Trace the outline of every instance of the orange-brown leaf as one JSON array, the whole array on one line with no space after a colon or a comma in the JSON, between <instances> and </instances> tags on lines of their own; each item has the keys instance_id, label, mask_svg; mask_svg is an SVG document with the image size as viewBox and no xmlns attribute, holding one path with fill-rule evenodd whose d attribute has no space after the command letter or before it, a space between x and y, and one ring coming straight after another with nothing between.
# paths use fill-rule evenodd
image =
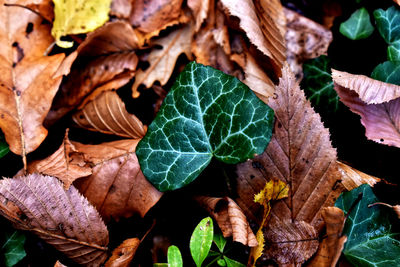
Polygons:
<instances>
[{"instance_id":1,"label":"orange-brown leaf","mask_svg":"<svg viewBox=\"0 0 400 267\"><path fill-rule=\"evenodd\" d=\"M102 132L103 133L116 135L135 139L137 138L141 138L145 135L146 130L141 121L134 115L127 112L124 104L115 91L103 91L102 93L84 106L82 110L77 111L72 117L74 122L81 127L89 130Z\"/></svg>"},{"instance_id":2,"label":"orange-brown leaf","mask_svg":"<svg viewBox=\"0 0 400 267\"><path fill-rule=\"evenodd\" d=\"M129 217L134 214L138 214L144 216L150 208L156 204L162 195L162 193L155 189L146 179L141 171L135 152L136 146L139 140L121 140L112 142L95 145L86 145L75 142L72 142L78 150L84 154L86 161L94 164L93 169L93 173L91 176L77 180L75 184L80 191L99 211L103 218L107 221L112 217L117 220L121 217Z\"/></svg>"},{"instance_id":3,"label":"orange-brown leaf","mask_svg":"<svg viewBox=\"0 0 400 267\"><path fill-rule=\"evenodd\" d=\"M128 267L133 258L140 243L140 240L137 238L131 238L123 241L118 247L113 250L112 255L105 264L105 267Z\"/></svg>"},{"instance_id":4,"label":"orange-brown leaf","mask_svg":"<svg viewBox=\"0 0 400 267\"><path fill-rule=\"evenodd\" d=\"M131 13L132 9L132 3L135 1L129 0L113 0L111 4L111 9L110 14L120 18L128 19Z\"/></svg>"},{"instance_id":5,"label":"orange-brown leaf","mask_svg":"<svg viewBox=\"0 0 400 267\"><path fill-rule=\"evenodd\" d=\"M369 184L372 188L376 183L381 181L381 179L373 176L371 176L353 168L339 161L337 161L338 169L341 174L342 183L345 188L349 191L363 184Z\"/></svg>"},{"instance_id":6,"label":"orange-brown leaf","mask_svg":"<svg viewBox=\"0 0 400 267\"><path fill-rule=\"evenodd\" d=\"M192 11L194 15L195 19L195 32L198 32L204 20L206 19L210 4L210 0L187 0L187 4Z\"/></svg>"},{"instance_id":7,"label":"orange-brown leaf","mask_svg":"<svg viewBox=\"0 0 400 267\"><path fill-rule=\"evenodd\" d=\"M10 179L4 179L0 181L0 213L13 221L15 227L23 230L27 230L34 233L78 263L88 266L98 266L107 258L108 231L102 219L94 207L72 186L66 192L60 181L53 177L36 174L32 174L25 177L21 177ZM11 202L20 209L20 213L16 213L8 208Z\"/></svg>"}]
</instances>

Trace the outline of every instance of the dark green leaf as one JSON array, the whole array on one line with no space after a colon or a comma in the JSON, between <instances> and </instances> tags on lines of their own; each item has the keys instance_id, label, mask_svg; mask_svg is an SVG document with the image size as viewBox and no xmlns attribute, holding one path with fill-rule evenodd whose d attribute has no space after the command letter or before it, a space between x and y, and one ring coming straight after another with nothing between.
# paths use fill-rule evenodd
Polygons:
<instances>
[{"instance_id":1,"label":"dark green leaf","mask_svg":"<svg viewBox=\"0 0 400 267\"><path fill-rule=\"evenodd\" d=\"M218 70L193 62L188 64L184 70L179 76L166 97L156 117L149 127L147 134L138 145L136 151L142 171L149 181L160 191L173 190L181 187L193 181L208 164L213 156L226 163L236 164L264 151L271 138L273 118L273 110L256 97L251 90L237 79Z\"/></svg>"},{"instance_id":2,"label":"dark green leaf","mask_svg":"<svg viewBox=\"0 0 400 267\"><path fill-rule=\"evenodd\" d=\"M231 259L225 256L224 255L224 259L227 265L225 266L230 267L244 267L247 266L241 263Z\"/></svg>"},{"instance_id":3,"label":"dark green leaf","mask_svg":"<svg viewBox=\"0 0 400 267\"><path fill-rule=\"evenodd\" d=\"M5 231L4 234L4 242L1 248L1 253L4 253L5 265L8 267L14 266L16 264L27 255L24 249L25 237L25 235L19 231L11 230L13 231Z\"/></svg>"},{"instance_id":4,"label":"dark green leaf","mask_svg":"<svg viewBox=\"0 0 400 267\"><path fill-rule=\"evenodd\" d=\"M195 262L197 267L201 266L206 257L207 257L211 247L213 238L213 223L211 218L207 217L202 220L196 227L191 237L190 242L190 249L192 257Z\"/></svg>"},{"instance_id":5,"label":"dark green leaf","mask_svg":"<svg viewBox=\"0 0 400 267\"><path fill-rule=\"evenodd\" d=\"M400 41L393 43L392 45L388 46L387 53L389 62L390 61L400 61Z\"/></svg>"},{"instance_id":6,"label":"dark green leaf","mask_svg":"<svg viewBox=\"0 0 400 267\"><path fill-rule=\"evenodd\" d=\"M153 267L169 267L171 266L167 263L155 263L154 262Z\"/></svg>"},{"instance_id":7,"label":"dark green leaf","mask_svg":"<svg viewBox=\"0 0 400 267\"><path fill-rule=\"evenodd\" d=\"M385 11L382 9L378 9L373 12L376 22L377 28L379 32L384 39L388 44L392 44L400 39L400 10L393 6L389 8Z\"/></svg>"},{"instance_id":8,"label":"dark green leaf","mask_svg":"<svg viewBox=\"0 0 400 267\"><path fill-rule=\"evenodd\" d=\"M6 155L9 151L9 147L4 138L4 136L2 132L0 132L0 158L1 158Z\"/></svg>"},{"instance_id":9,"label":"dark green leaf","mask_svg":"<svg viewBox=\"0 0 400 267\"><path fill-rule=\"evenodd\" d=\"M337 94L333 88L333 82L331 77L330 68L330 59L326 56L321 56L319 57L305 62L303 66L304 76L302 83L302 87L305 91L308 96L309 100L316 106L323 105L325 106L327 104L333 107L334 110L337 110L339 103L339 98Z\"/></svg>"},{"instance_id":10,"label":"dark green leaf","mask_svg":"<svg viewBox=\"0 0 400 267\"><path fill-rule=\"evenodd\" d=\"M346 213L351 209L344 227L343 232L348 238L345 244L343 252L347 259L356 266L400 266L400 242L394 238L394 234L390 233L390 224L386 216L382 214L379 206L368 207L368 205L378 202L369 185L363 185L353 190L342 194L335 203L335 206L339 207ZM361 196L361 200L357 203L357 199Z\"/></svg>"},{"instance_id":11,"label":"dark green leaf","mask_svg":"<svg viewBox=\"0 0 400 267\"><path fill-rule=\"evenodd\" d=\"M340 32L349 39L354 40L364 39L370 36L374 30L374 28L370 21L370 16L366 8L360 8L353 13L348 20L340 24Z\"/></svg>"},{"instance_id":12,"label":"dark green leaf","mask_svg":"<svg viewBox=\"0 0 400 267\"><path fill-rule=\"evenodd\" d=\"M372 78L378 80L389 83L400 85L400 71L399 73L400 67L400 61L387 61L383 63L378 65L373 71L371 75Z\"/></svg>"},{"instance_id":13,"label":"dark green leaf","mask_svg":"<svg viewBox=\"0 0 400 267\"><path fill-rule=\"evenodd\" d=\"M213 239L214 242L218 248L221 253L223 253L225 246L227 242L227 241L224 237L220 231L216 232L215 233Z\"/></svg>"},{"instance_id":14,"label":"dark green leaf","mask_svg":"<svg viewBox=\"0 0 400 267\"><path fill-rule=\"evenodd\" d=\"M180 252L179 248L173 245L168 248L167 259L168 257L168 263L170 267L182 267L183 265L182 257Z\"/></svg>"}]
</instances>

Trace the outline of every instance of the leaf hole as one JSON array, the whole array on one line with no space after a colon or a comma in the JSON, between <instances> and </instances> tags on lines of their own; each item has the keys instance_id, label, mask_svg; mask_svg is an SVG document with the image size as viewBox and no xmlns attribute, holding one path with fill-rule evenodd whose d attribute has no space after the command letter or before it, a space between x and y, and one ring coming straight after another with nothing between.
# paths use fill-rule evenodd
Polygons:
<instances>
[{"instance_id":1,"label":"leaf hole","mask_svg":"<svg viewBox=\"0 0 400 267\"><path fill-rule=\"evenodd\" d=\"M25 31L27 35L31 33L33 31L34 25L32 22L29 22L27 25L26 29L25 30Z\"/></svg>"}]
</instances>

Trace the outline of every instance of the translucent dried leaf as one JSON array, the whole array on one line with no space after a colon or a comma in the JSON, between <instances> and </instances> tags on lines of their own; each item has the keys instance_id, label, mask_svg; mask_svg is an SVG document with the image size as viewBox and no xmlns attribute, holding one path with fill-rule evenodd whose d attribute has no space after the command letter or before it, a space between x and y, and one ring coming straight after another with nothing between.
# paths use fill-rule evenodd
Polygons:
<instances>
[{"instance_id":1,"label":"translucent dried leaf","mask_svg":"<svg viewBox=\"0 0 400 267\"><path fill-rule=\"evenodd\" d=\"M361 122L364 126L366 130L365 136L369 139L375 141L375 142L392 146L400 147L400 98L395 99L381 104L367 104L361 100L356 92L341 86L335 83L335 87L334 88L338 94L342 103L349 107L351 111L361 116Z\"/></svg>"},{"instance_id":2,"label":"translucent dried leaf","mask_svg":"<svg viewBox=\"0 0 400 267\"><path fill-rule=\"evenodd\" d=\"M72 142L80 152L84 153L85 161L92 164L93 173L91 176L80 179L74 183L79 190L99 211L103 218L107 221L112 217L117 221L121 217L129 217L134 214L138 214L143 217L151 207L155 205L163 194L155 189L146 179L141 171L135 152L136 146L139 140L121 140L112 142L95 145L86 145L75 142Z\"/></svg>"},{"instance_id":3,"label":"translucent dried leaf","mask_svg":"<svg viewBox=\"0 0 400 267\"><path fill-rule=\"evenodd\" d=\"M137 70L135 77L135 81L132 87L132 93L135 98L139 96L139 92L137 90L140 84L144 84L149 89L155 81L159 81L161 85L165 85L169 79L173 71L178 56L185 53L188 58L191 59L191 45L193 34L193 28L190 24L181 28L177 29L166 36L157 40L152 43L153 46L161 46L161 49L154 49L149 55L147 59L150 65L146 70Z\"/></svg>"},{"instance_id":4,"label":"translucent dried leaf","mask_svg":"<svg viewBox=\"0 0 400 267\"><path fill-rule=\"evenodd\" d=\"M332 148L328 130L324 128L319 115L315 113L296 82L287 65L282 70L283 75L274 97L270 99L269 104L275 111L276 119L274 133L270 143L264 153L245 163L238 165L238 192L239 198L235 200L246 213L247 217L260 222L262 215L262 210L259 205L253 202L253 196L263 188L267 181L275 177L289 185L289 198L282 200L276 201L271 210L271 216L266 233L266 244L271 245L265 256L272 258L283 264L287 262L300 263L307 259L317 248L318 242L311 241L304 245L301 239L275 239L279 237L300 237L304 234L293 232L289 235L282 233L278 236L279 230L288 229L295 231L305 228L309 240L311 236L317 237L323 225L321 214L321 208L332 205L343 189L339 182L341 177L337 171L336 160L336 151ZM289 244L304 251L293 251L292 255L283 256L279 254ZM296 259L296 255L302 256Z\"/></svg>"},{"instance_id":5,"label":"translucent dried leaf","mask_svg":"<svg viewBox=\"0 0 400 267\"><path fill-rule=\"evenodd\" d=\"M140 240L137 238L131 238L123 241L118 247L113 250L112 255L105 264L105 267L126 267L130 266L130 264L133 258L140 243Z\"/></svg>"},{"instance_id":6,"label":"translucent dried leaf","mask_svg":"<svg viewBox=\"0 0 400 267\"><path fill-rule=\"evenodd\" d=\"M80 110L73 115L72 120L78 125L83 128L108 134L112 134L124 137L132 138L134 139L141 138L145 135L146 130L141 121L135 116L127 112L124 104L115 91L105 91L88 103Z\"/></svg>"},{"instance_id":7,"label":"translucent dried leaf","mask_svg":"<svg viewBox=\"0 0 400 267\"><path fill-rule=\"evenodd\" d=\"M364 173L353 168L339 161L337 161L338 169L341 174L342 178L342 183L346 190L350 191L355 188L360 186L361 185L366 183L373 187L376 183L381 181L381 179Z\"/></svg>"},{"instance_id":8,"label":"translucent dried leaf","mask_svg":"<svg viewBox=\"0 0 400 267\"><path fill-rule=\"evenodd\" d=\"M210 214L217 222L225 238L232 236L234 241L239 242L246 246L253 247L257 245L257 241L255 236L249 225L245 216L239 206L231 199L227 197L222 198L218 198L201 196L202 197L196 197L196 199Z\"/></svg>"},{"instance_id":9,"label":"translucent dried leaf","mask_svg":"<svg viewBox=\"0 0 400 267\"><path fill-rule=\"evenodd\" d=\"M99 266L107 257L108 232L106 227L100 216L94 207L72 186L66 192L60 181L53 177L36 174L32 174L25 177L21 177L10 179L4 179L0 181L0 213L13 222L16 228L31 231L79 264L84 264L87 266ZM11 208L10 204L15 205L20 209Z\"/></svg>"},{"instance_id":10,"label":"translucent dried leaf","mask_svg":"<svg viewBox=\"0 0 400 267\"><path fill-rule=\"evenodd\" d=\"M356 75L345 72L343 72L332 69L332 78L335 83L341 86L349 89L356 92L361 100L368 104L378 104L392 100L400 97L400 86L379 81L368 77L363 75Z\"/></svg>"}]
</instances>

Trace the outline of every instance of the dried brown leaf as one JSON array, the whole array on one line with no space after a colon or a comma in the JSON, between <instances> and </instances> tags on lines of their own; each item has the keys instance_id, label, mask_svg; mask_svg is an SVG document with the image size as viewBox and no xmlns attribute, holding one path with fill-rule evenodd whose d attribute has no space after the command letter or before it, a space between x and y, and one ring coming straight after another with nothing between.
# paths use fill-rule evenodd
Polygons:
<instances>
[{"instance_id":1,"label":"dried brown leaf","mask_svg":"<svg viewBox=\"0 0 400 267\"><path fill-rule=\"evenodd\" d=\"M112 142L95 145L86 145L75 142L73 142L78 151L84 153L86 162L93 164L93 174L88 177L80 179L74 183L79 190L99 211L103 218L107 221L112 217L117 220L121 217L129 217L136 213L143 217L151 207L155 205L163 194L155 189L146 179L141 171L135 152L136 146L139 140L121 140Z\"/></svg>"},{"instance_id":2,"label":"dried brown leaf","mask_svg":"<svg viewBox=\"0 0 400 267\"><path fill-rule=\"evenodd\" d=\"M284 8L284 12L287 20L287 31L285 37L287 48L287 60L297 79L300 81L303 75L302 65L304 61L326 54L333 37L331 31L330 31L321 25L289 9Z\"/></svg>"},{"instance_id":3,"label":"dried brown leaf","mask_svg":"<svg viewBox=\"0 0 400 267\"><path fill-rule=\"evenodd\" d=\"M381 181L381 179L373 176L371 176L353 168L339 161L337 161L338 169L341 174L342 183L345 188L349 191L363 184L368 184L372 187L377 183Z\"/></svg>"},{"instance_id":4,"label":"dried brown leaf","mask_svg":"<svg viewBox=\"0 0 400 267\"><path fill-rule=\"evenodd\" d=\"M53 1L51 0L18 0L16 1L6 1L7 4L16 4L25 7L38 13L49 22L51 23L53 21L54 17L54 8Z\"/></svg>"},{"instance_id":5,"label":"dried brown leaf","mask_svg":"<svg viewBox=\"0 0 400 267\"><path fill-rule=\"evenodd\" d=\"M349 89L356 92L361 100L367 104L378 104L386 102L400 97L400 86L392 84L387 83L373 79L363 75L356 75L345 72L338 71L332 68L332 78L334 82L341 86Z\"/></svg>"},{"instance_id":6,"label":"dried brown leaf","mask_svg":"<svg viewBox=\"0 0 400 267\"><path fill-rule=\"evenodd\" d=\"M279 234L278 229L290 229L294 231L305 228L309 236L317 236L323 225L323 221L321 217L321 208L331 206L343 189L339 183L340 175L337 170L336 161L336 150L332 148L329 138L329 132L323 125L319 116L311 107L286 64L282 71L283 75L277 88L274 97L270 99L269 104L275 111L276 120L273 137L265 152L251 160L238 166L238 192L239 198L235 200L245 212L247 216L259 222L262 217L262 211L253 200L253 196L261 190L267 181L276 177L290 186L289 197L274 204L271 211L271 216L265 237L301 237L304 233ZM277 239L271 240L265 239L274 249L268 249L266 256L273 258L280 263L301 263L314 253L319 242L304 242L299 239ZM286 251L287 242L301 251L291 250L291 254L281 254L282 251Z\"/></svg>"},{"instance_id":7,"label":"dried brown leaf","mask_svg":"<svg viewBox=\"0 0 400 267\"><path fill-rule=\"evenodd\" d=\"M110 14L120 18L128 19L131 13L132 9L132 2L135 2L132 0L112 0Z\"/></svg>"},{"instance_id":8,"label":"dried brown leaf","mask_svg":"<svg viewBox=\"0 0 400 267\"><path fill-rule=\"evenodd\" d=\"M79 264L84 264L87 266L98 266L107 258L108 231L102 219L94 207L72 186L66 192L60 181L53 177L36 174L32 174L25 177L21 177L10 179L4 179L0 181L0 213L13 222L15 227L19 229L31 231ZM8 208L10 202L18 207L22 213L16 213Z\"/></svg>"},{"instance_id":9,"label":"dried brown leaf","mask_svg":"<svg viewBox=\"0 0 400 267\"><path fill-rule=\"evenodd\" d=\"M187 0L187 4L192 11L194 15L195 19L195 32L198 32L204 20L206 19L210 4L210 0Z\"/></svg>"},{"instance_id":10,"label":"dried brown leaf","mask_svg":"<svg viewBox=\"0 0 400 267\"><path fill-rule=\"evenodd\" d=\"M163 48L159 49L153 49L149 55L147 60L150 66L144 71L140 69L136 72L134 84L132 86L132 93L134 98L138 97L139 95L138 89L139 85L144 84L149 89L155 81L159 81L161 85L165 85L169 79L173 71L178 56L185 53L188 58L191 59L191 46L193 34L193 28L191 25L187 25L182 28L177 29L166 36L154 41L151 46L159 46Z\"/></svg>"},{"instance_id":11,"label":"dried brown leaf","mask_svg":"<svg viewBox=\"0 0 400 267\"><path fill-rule=\"evenodd\" d=\"M127 112L124 104L115 91L104 91L94 99L85 105L82 110L77 111L72 118L75 123L81 127L89 130L102 132L103 133L116 135L136 139L145 136L146 130L141 121L135 116Z\"/></svg>"},{"instance_id":12,"label":"dried brown leaf","mask_svg":"<svg viewBox=\"0 0 400 267\"><path fill-rule=\"evenodd\" d=\"M67 267L67 266L63 264L59 261L57 259L57 261L54 266L55 267Z\"/></svg>"},{"instance_id":13,"label":"dried brown leaf","mask_svg":"<svg viewBox=\"0 0 400 267\"><path fill-rule=\"evenodd\" d=\"M392 146L400 147L400 98L395 99L381 104L367 104L361 100L356 92L341 86L335 83L334 88L338 94L342 103L349 107L351 111L361 116L361 122L364 126L366 130L365 136L369 139L375 141L375 142Z\"/></svg>"},{"instance_id":14,"label":"dried brown leaf","mask_svg":"<svg viewBox=\"0 0 400 267\"><path fill-rule=\"evenodd\" d=\"M140 240L137 238L131 238L123 241L118 247L113 250L112 255L105 264L105 267L128 267L133 258L140 243Z\"/></svg>"},{"instance_id":15,"label":"dried brown leaf","mask_svg":"<svg viewBox=\"0 0 400 267\"><path fill-rule=\"evenodd\" d=\"M201 196L196 198L202 207L204 207L217 222L221 230L224 237L228 237L232 236L234 241L242 243L244 245L251 247L257 246L258 243L254 234L249 225L245 216L240 208L233 200L228 197L220 198Z\"/></svg>"}]
</instances>

